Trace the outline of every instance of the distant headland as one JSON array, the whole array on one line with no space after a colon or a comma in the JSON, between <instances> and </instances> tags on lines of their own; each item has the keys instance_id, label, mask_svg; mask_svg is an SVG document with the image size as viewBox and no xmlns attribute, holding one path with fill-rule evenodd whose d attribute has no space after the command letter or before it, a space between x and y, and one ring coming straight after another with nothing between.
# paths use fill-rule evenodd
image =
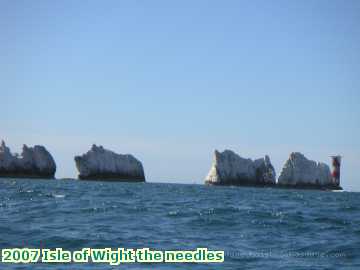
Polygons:
<instances>
[{"instance_id":1,"label":"distant headland","mask_svg":"<svg viewBox=\"0 0 360 270\"><path fill-rule=\"evenodd\" d=\"M0 147L0 177L7 177L30 178L54 178L56 170L56 165L54 160L50 153L46 149L45 147L38 145L33 146L35 147L29 147L24 144L23 146L21 155L15 154L13 155L10 150L6 145L4 141L2 141Z\"/></svg>"},{"instance_id":2,"label":"distant headland","mask_svg":"<svg viewBox=\"0 0 360 270\"><path fill-rule=\"evenodd\" d=\"M213 163L208 174L205 179L205 184L212 185L264 186L270 186L294 188L326 189L333 190L341 190L340 181L340 170L341 156L336 156L332 157L333 161L333 173L330 172L329 166L321 162L316 162L308 159L302 154L298 152L294 152L290 154L289 159L285 162L277 182L275 170L268 156L264 158L254 160L242 158L231 150L226 150L221 153L215 150Z\"/></svg>"},{"instance_id":3,"label":"distant headland","mask_svg":"<svg viewBox=\"0 0 360 270\"><path fill-rule=\"evenodd\" d=\"M246 185L255 186L276 185L276 175L274 167L272 165L269 157L262 158L254 160L243 158L230 150L226 150L221 153L215 149L213 163L209 172L205 179L205 183L211 185Z\"/></svg>"},{"instance_id":4,"label":"distant headland","mask_svg":"<svg viewBox=\"0 0 360 270\"><path fill-rule=\"evenodd\" d=\"M209 172L205 179L205 184L210 185L222 185L274 187L323 189L327 190L341 190L340 181L340 172L341 156L332 156L332 172L327 164L307 159L304 155L298 152L291 153L288 159L285 163L276 182L276 173L269 156L253 160L249 158L244 158L229 149L222 152L215 150L214 155L213 162ZM134 182L145 182L145 173L142 163L131 154L118 154L101 146L94 145L84 154L74 157L76 167L79 172L78 178L82 180L88 180ZM33 147L28 147L24 145L21 155L11 153L10 149L6 146L3 140L0 146L0 177L29 178L54 178L56 170L56 164L52 156L44 146L36 145Z\"/></svg>"},{"instance_id":5,"label":"distant headland","mask_svg":"<svg viewBox=\"0 0 360 270\"><path fill-rule=\"evenodd\" d=\"M89 151L81 156L76 156L75 159L76 166L79 172L79 179L88 180L105 180L139 182L145 182L145 176L142 163L133 156L129 154L124 155L118 154L112 151L105 149L101 146L97 146L94 144Z\"/></svg>"}]
</instances>

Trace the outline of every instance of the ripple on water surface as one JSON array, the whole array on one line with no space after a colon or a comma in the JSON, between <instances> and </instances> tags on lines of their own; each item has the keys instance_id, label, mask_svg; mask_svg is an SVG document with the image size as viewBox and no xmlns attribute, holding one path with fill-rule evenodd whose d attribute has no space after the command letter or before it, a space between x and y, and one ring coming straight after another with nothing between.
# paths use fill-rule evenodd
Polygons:
<instances>
[{"instance_id":1,"label":"ripple on water surface","mask_svg":"<svg viewBox=\"0 0 360 270\"><path fill-rule=\"evenodd\" d=\"M206 247L216 250L224 250L226 255L225 262L215 269L283 269L287 265L295 265L299 269L360 269L360 220L359 193L288 190L268 188L212 187L200 185L160 184L138 183L134 184L124 183L73 181L19 180L1 179L0 184L0 248L23 246L40 247L61 247L73 250L85 247L124 247L133 248L148 247L156 249L194 249L198 247ZM182 265L158 265L158 269L183 269ZM147 265L121 265L126 269L148 269ZM77 265L75 269L94 269L94 265ZM191 265L191 269L209 269L208 265ZM20 269L13 265L6 265L6 268L0 264L1 269ZM112 269L104 264L100 269ZM51 266L42 265L45 270Z\"/></svg>"}]
</instances>

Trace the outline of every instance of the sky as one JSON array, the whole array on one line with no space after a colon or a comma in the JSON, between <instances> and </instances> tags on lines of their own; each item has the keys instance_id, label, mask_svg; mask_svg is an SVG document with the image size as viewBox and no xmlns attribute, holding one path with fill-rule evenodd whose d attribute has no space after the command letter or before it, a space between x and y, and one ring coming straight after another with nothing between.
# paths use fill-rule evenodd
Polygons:
<instances>
[{"instance_id":1,"label":"sky","mask_svg":"<svg viewBox=\"0 0 360 270\"><path fill-rule=\"evenodd\" d=\"M77 177L74 156L86 152L94 142L119 153L131 153L143 162L147 180L153 182L202 183L211 165L214 150L231 149L244 157L257 158L269 154L278 176L289 154L294 151L302 152L308 158L330 164L330 155L339 154L343 156L341 185L348 190L360 191L360 1L208 1L142 1L26 1L0 0L0 136L15 153L21 151L22 144L42 144L51 152L57 164L56 177Z\"/></svg>"}]
</instances>

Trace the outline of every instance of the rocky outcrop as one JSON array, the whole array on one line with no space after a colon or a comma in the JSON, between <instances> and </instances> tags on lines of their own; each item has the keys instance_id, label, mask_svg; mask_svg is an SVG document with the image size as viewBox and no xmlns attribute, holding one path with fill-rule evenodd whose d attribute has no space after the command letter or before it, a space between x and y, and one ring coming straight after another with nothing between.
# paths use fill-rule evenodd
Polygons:
<instances>
[{"instance_id":1,"label":"rocky outcrop","mask_svg":"<svg viewBox=\"0 0 360 270\"><path fill-rule=\"evenodd\" d=\"M205 180L205 184L218 185L258 185L262 186L267 185L275 185L276 174L268 156L256 160L246 159L241 157L232 151L230 150L226 150L221 153L215 150L213 162L212 166Z\"/></svg>"},{"instance_id":2,"label":"rocky outcrop","mask_svg":"<svg viewBox=\"0 0 360 270\"><path fill-rule=\"evenodd\" d=\"M129 154L123 155L115 153L100 146L93 145L89 151L81 156L76 156L75 159L76 166L79 172L79 179L96 180L128 181L131 182L144 182L145 180L144 170L141 162L131 155Z\"/></svg>"},{"instance_id":3,"label":"rocky outcrop","mask_svg":"<svg viewBox=\"0 0 360 270\"><path fill-rule=\"evenodd\" d=\"M324 163L318 162L313 161L308 159L302 154L298 152L291 153L289 158L286 162L280 174L278 181L278 186L292 187L309 188L332 189L341 189L338 183L336 183L331 175L329 166Z\"/></svg>"},{"instance_id":4,"label":"rocky outcrop","mask_svg":"<svg viewBox=\"0 0 360 270\"><path fill-rule=\"evenodd\" d=\"M3 140L0 147L0 177L13 177L36 178L54 178L56 170L56 165L54 159L44 146L36 145L33 147L28 147L24 144L21 155L15 154L13 155L8 147L6 146Z\"/></svg>"}]
</instances>

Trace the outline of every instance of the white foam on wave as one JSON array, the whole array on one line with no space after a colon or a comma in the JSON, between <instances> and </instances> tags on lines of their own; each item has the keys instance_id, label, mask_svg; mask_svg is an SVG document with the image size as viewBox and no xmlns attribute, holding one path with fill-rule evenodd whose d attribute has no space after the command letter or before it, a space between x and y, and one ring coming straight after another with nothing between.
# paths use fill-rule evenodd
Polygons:
<instances>
[{"instance_id":1,"label":"white foam on wave","mask_svg":"<svg viewBox=\"0 0 360 270\"><path fill-rule=\"evenodd\" d=\"M63 198L66 196L63 194L53 194L51 195L55 198Z\"/></svg>"}]
</instances>

